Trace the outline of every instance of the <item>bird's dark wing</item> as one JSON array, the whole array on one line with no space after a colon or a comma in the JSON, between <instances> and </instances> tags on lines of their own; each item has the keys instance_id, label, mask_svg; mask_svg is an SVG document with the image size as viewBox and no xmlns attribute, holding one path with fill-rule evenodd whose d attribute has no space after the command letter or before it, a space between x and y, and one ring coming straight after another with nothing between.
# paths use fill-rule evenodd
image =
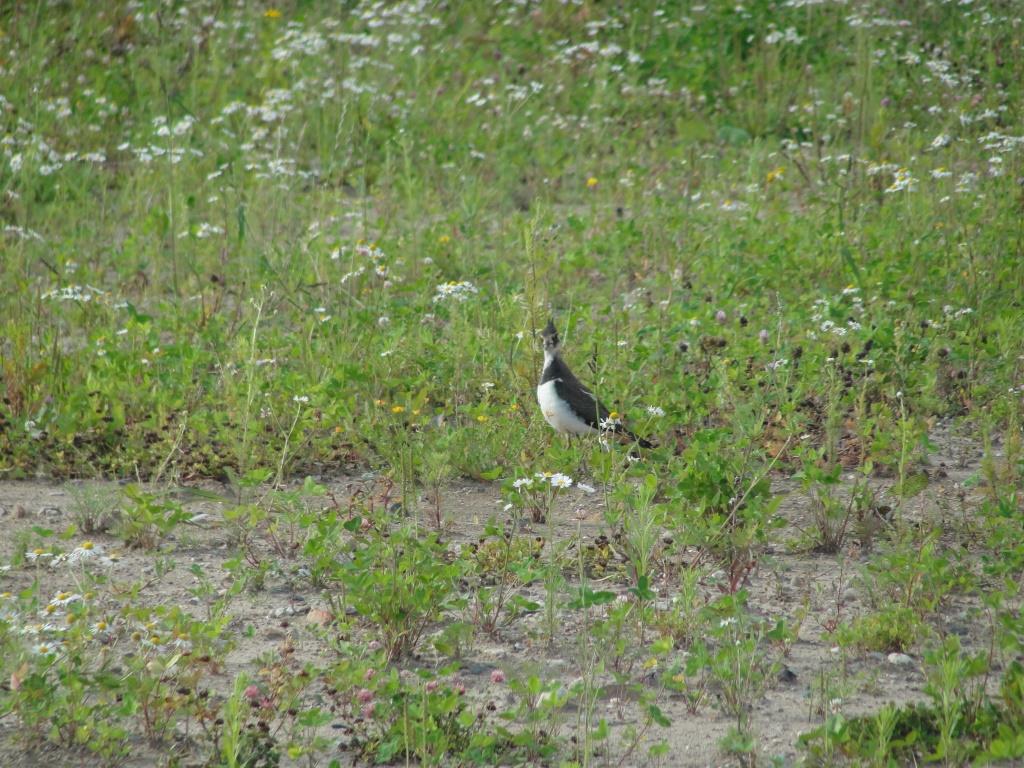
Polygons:
<instances>
[{"instance_id":1,"label":"bird's dark wing","mask_svg":"<svg viewBox=\"0 0 1024 768\"><path fill-rule=\"evenodd\" d=\"M592 392L577 379L567 367L563 365L562 375L554 379L556 394L567 403L580 418L594 429L599 429L601 421L608 418L609 410L594 396Z\"/></svg>"},{"instance_id":2,"label":"bird's dark wing","mask_svg":"<svg viewBox=\"0 0 1024 768\"><path fill-rule=\"evenodd\" d=\"M587 387L580 382L561 358L556 356L543 371L541 384L553 380L556 394L567 403L582 420L594 429L601 429L600 423L609 417L610 411ZM652 444L646 440L638 437L619 423L612 430L639 444L642 448L652 448Z\"/></svg>"}]
</instances>

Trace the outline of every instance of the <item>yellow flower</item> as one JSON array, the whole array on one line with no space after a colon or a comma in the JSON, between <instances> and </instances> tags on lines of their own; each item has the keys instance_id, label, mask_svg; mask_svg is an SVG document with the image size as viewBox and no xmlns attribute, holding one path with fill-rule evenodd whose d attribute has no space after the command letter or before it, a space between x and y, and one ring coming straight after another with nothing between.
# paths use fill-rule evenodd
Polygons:
<instances>
[{"instance_id":1,"label":"yellow flower","mask_svg":"<svg viewBox=\"0 0 1024 768\"><path fill-rule=\"evenodd\" d=\"M442 234L438 239L438 243L442 245L449 243L451 238L446 234Z\"/></svg>"},{"instance_id":2,"label":"yellow flower","mask_svg":"<svg viewBox=\"0 0 1024 768\"><path fill-rule=\"evenodd\" d=\"M597 187L599 182L597 178L592 176L586 180L586 186L590 189Z\"/></svg>"},{"instance_id":3,"label":"yellow flower","mask_svg":"<svg viewBox=\"0 0 1024 768\"><path fill-rule=\"evenodd\" d=\"M339 425L334 427L334 432L335 434L339 434L343 431L343 427Z\"/></svg>"},{"instance_id":4,"label":"yellow flower","mask_svg":"<svg viewBox=\"0 0 1024 768\"><path fill-rule=\"evenodd\" d=\"M270 19L277 19L282 16L281 11L275 8L270 8L264 13L264 17Z\"/></svg>"},{"instance_id":5,"label":"yellow flower","mask_svg":"<svg viewBox=\"0 0 1024 768\"><path fill-rule=\"evenodd\" d=\"M780 166L776 168L769 171L766 176L766 183L771 183L777 179L779 179L783 177L786 168Z\"/></svg>"},{"instance_id":6,"label":"yellow flower","mask_svg":"<svg viewBox=\"0 0 1024 768\"><path fill-rule=\"evenodd\" d=\"M480 423L485 423L488 419L487 415L481 414L476 417L476 420Z\"/></svg>"},{"instance_id":7,"label":"yellow flower","mask_svg":"<svg viewBox=\"0 0 1024 768\"><path fill-rule=\"evenodd\" d=\"M394 414L399 414L404 412L405 410L404 406L396 405L391 408L391 412Z\"/></svg>"}]
</instances>

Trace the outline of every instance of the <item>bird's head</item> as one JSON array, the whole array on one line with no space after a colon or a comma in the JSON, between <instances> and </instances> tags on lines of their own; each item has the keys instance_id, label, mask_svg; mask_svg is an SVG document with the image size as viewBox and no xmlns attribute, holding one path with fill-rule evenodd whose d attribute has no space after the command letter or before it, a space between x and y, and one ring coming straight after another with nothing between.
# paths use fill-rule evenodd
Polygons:
<instances>
[{"instance_id":1,"label":"bird's head","mask_svg":"<svg viewBox=\"0 0 1024 768\"><path fill-rule=\"evenodd\" d=\"M558 333L552 319L549 319L548 323L541 332L541 337L543 344L543 348L546 353L554 354L560 349L560 341Z\"/></svg>"}]
</instances>

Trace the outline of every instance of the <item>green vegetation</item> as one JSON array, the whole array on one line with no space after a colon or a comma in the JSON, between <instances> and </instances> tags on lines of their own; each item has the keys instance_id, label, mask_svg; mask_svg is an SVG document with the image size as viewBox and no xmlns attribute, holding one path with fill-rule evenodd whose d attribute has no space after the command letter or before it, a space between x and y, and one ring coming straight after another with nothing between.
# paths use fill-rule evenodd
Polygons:
<instances>
[{"instance_id":1,"label":"green vegetation","mask_svg":"<svg viewBox=\"0 0 1024 768\"><path fill-rule=\"evenodd\" d=\"M75 480L67 518L12 514L0 552L0 744L48 745L101 764L120 764L145 747L175 763L220 766L338 765L353 761L412 764L686 765L673 720L718 710L729 722L716 749L738 763L893 764L1024 759L1024 681L1018 587L1024 565L1024 363L1024 17L1013 2L810 0L603 3L547 0L463 4L179 1L84 4L38 1L0 9L0 480ZM778 686L798 642L825 647L821 691L867 691L875 683L854 668L909 653L925 693L848 716L839 695L822 694L798 743L765 745L756 708ZM603 439L559 440L542 420L533 398L541 358L534 336L553 316L575 369L633 431L657 445L642 452ZM308 600L304 620L273 616L281 637L254 652L267 604L284 592ZM502 500L482 514L460 515L455 485L474 481ZM789 590L789 569L815 563L792 607L765 595ZM504 664L514 646L529 647L530 663ZM475 688L465 680L482 663L492 667ZM542 659L572 659L556 674Z\"/></svg>"}]
</instances>

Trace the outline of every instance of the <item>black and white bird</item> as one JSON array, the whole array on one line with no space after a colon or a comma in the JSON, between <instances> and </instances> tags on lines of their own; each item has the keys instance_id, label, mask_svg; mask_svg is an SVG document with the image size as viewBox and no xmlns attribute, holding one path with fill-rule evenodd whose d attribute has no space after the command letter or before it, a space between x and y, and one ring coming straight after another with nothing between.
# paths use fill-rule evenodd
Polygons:
<instances>
[{"instance_id":1,"label":"black and white bird","mask_svg":"<svg viewBox=\"0 0 1024 768\"><path fill-rule=\"evenodd\" d=\"M543 342L544 363L537 389L537 399L545 419L559 434L582 435L595 432L604 433L614 433L628 438L644 448L651 448L652 444L628 431L622 424L572 372L561 356L560 340L554 322L550 320L541 334Z\"/></svg>"}]
</instances>

